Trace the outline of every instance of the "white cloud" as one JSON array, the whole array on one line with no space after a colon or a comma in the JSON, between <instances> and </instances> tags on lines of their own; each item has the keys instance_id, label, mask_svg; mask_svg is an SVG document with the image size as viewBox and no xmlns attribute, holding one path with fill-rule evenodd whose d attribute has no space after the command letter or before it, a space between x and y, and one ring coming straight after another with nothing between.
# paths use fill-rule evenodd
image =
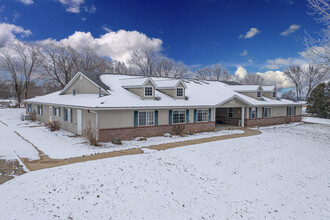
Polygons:
<instances>
[{"instance_id":1,"label":"white cloud","mask_svg":"<svg viewBox=\"0 0 330 220\"><path fill-rule=\"evenodd\" d=\"M286 36L293 33L298 30L301 26L302 25L291 24L293 25L289 26L289 28L284 31L280 33L280 36Z\"/></svg>"},{"instance_id":2,"label":"white cloud","mask_svg":"<svg viewBox=\"0 0 330 220\"><path fill-rule=\"evenodd\" d=\"M16 40L16 35L18 35L22 37L26 37L32 34L33 33L29 30L26 30L23 28L22 27L11 24L5 23L0 23L0 48L6 47L10 47Z\"/></svg>"},{"instance_id":3,"label":"white cloud","mask_svg":"<svg viewBox=\"0 0 330 220\"><path fill-rule=\"evenodd\" d=\"M244 49L242 53L240 53L240 56L247 56L248 54L248 52L245 48L245 51Z\"/></svg>"},{"instance_id":4,"label":"white cloud","mask_svg":"<svg viewBox=\"0 0 330 220\"><path fill-rule=\"evenodd\" d=\"M306 62L306 60L301 58L293 58L289 57L291 58L285 58L287 59L282 58L278 58L271 60L267 60L265 65L264 68L272 69L279 69L288 67L290 65L304 65Z\"/></svg>"},{"instance_id":5,"label":"white cloud","mask_svg":"<svg viewBox=\"0 0 330 220\"><path fill-rule=\"evenodd\" d=\"M34 3L34 1L32 0L15 0L18 1L26 5L30 5Z\"/></svg>"},{"instance_id":6,"label":"white cloud","mask_svg":"<svg viewBox=\"0 0 330 220\"><path fill-rule=\"evenodd\" d=\"M57 41L52 39L48 39L40 42L41 43L46 43L51 42L64 45L68 45L78 50L84 47L88 46L94 49L98 55L105 56L118 61L128 62L131 56L131 54L134 50L147 47L157 49L155 50L160 50L162 46L162 40L157 38L150 38L144 34L137 31L132 31L120 30L116 32L115 31L109 32L103 35L98 38L94 38L90 32L76 32L72 35L67 38Z\"/></svg>"},{"instance_id":7,"label":"white cloud","mask_svg":"<svg viewBox=\"0 0 330 220\"><path fill-rule=\"evenodd\" d=\"M275 85L279 88L285 88L292 87L293 85L290 80L286 77L282 71L268 71L261 73L262 72L255 73L259 75L264 79L264 83L267 85Z\"/></svg>"},{"instance_id":8,"label":"white cloud","mask_svg":"<svg viewBox=\"0 0 330 220\"><path fill-rule=\"evenodd\" d=\"M76 13L80 13L80 9L81 5L85 3L85 0L57 0L62 4L63 4L66 9L67 12Z\"/></svg>"},{"instance_id":9,"label":"white cloud","mask_svg":"<svg viewBox=\"0 0 330 220\"><path fill-rule=\"evenodd\" d=\"M236 76L241 79L246 78L244 77L248 74L246 69L244 67L240 66L238 66L236 71L235 72L235 76Z\"/></svg>"},{"instance_id":10,"label":"white cloud","mask_svg":"<svg viewBox=\"0 0 330 220\"><path fill-rule=\"evenodd\" d=\"M256 34L257 34L261 32L256 28L250 28L250 29L245 35L243 34L239 36L239 39L243 39L242 38L246 39L254 37Z\"/></svg>"}]
</instances>

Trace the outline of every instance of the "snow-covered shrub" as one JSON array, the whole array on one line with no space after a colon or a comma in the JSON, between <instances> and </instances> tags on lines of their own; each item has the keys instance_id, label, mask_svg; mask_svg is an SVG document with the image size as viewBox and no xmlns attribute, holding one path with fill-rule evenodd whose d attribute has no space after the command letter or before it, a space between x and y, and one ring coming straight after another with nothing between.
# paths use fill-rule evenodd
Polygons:
<instances>
[{"instance_id":1,"label":"snow-covered shrub","mask_svg":"<svg viewBox=\"0 0 330 220\"><path fill-rule=\"evenodd\" d=\"M114 144L116 144L121 145L122 143L120 138L118 137L113 137L111 142Z\"/></svg>"},{"instance_id":2,"label":"snow-covered shrub","mask_svg":"<svg viewBox=\"0 0 330 220\"><path fill-rule=\"evenodd\" d=\"M88 122L85 129L83 131L83 136L87 137L90 145L97 146L98 146L97 133L97 131L95 127L93 126L92 125L91 121L88 121Z\"/></svg>"},{"instance_id":3,"label":"snow-covered shrub","mask_svg":"<svg viewBox=\"0 0 330 220\"><path fill-rule=\"evenodd\" d=\"M171 137L173 136L169 133L164 133L164 135L162 136L167 137Z\"/></svg>"},{"instance_id":4,"label":"snow-covered shrub","mask_svg":"<svg viewBox=\"0 0 330 220\"><path fill-rule=\"evenodd\" d=\"M148 139L145 137L138 137L137 136L136 141L146 141Z\"/></svg>"},{"instance_id":5,"label":"snow-covered shrub","mask_svg":"<svg viewBox=\"0 0 330 220\"><path fill-rule=\"evenodd\" d=\"M62 124L58 121L51 121L53 122L48 122L46 125L49 130L50 128L50 131L55 131L60 129L61 125Z\"/></svg>"},{"instance_id":6,"label":"snow-covered shrub","mask_svg":"<svg viewBox=\"0 0 330 220\"><path fill-rule=\"evenodd\" d=\"M284 120L285 123L288 124L291 122L291 118L290 117L286 117Z\"/></svg>"},{"instance_id":7,"label":"snow-covered shrub","mask_svg":"<svg viewBox=\"0 0 330 220\"><path fill-rule=\"evenodd\" d=\"M29 113L31 120L32 121L36 121L37 119L36 115L36 111L33 111Z\"/></svg>"},{"instance_id":8,"label":"snow-covered shrub","mask_svg":"<svg viewBox=\"0 0 330 220\"><path fill-rule=\"evenodd\" d=\"M181 135L183 132L185 128L185 125L183 124L177 124L173 125L173 130L174 134L179 135Z\"/></svg>"}]
</instances>

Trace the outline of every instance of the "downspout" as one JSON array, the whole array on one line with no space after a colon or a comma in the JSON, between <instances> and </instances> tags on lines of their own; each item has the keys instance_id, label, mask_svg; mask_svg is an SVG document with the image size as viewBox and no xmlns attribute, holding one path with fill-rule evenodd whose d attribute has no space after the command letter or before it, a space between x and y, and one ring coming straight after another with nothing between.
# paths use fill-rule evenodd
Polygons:
<instances>
[{"instance_id":1,"label":"downspout","mask_svg":"<svg viewBox=\"0 0 330 220\"><path fill-rule=\"evenodd\" d=\"M96 129L96 134L97 132L96 136L96 139L99 140L99 134L98 119L98 112L96 111L90 110L91 113L95 113L96 115L96 124L95 122Z\"/></svg>"}]
</instances>

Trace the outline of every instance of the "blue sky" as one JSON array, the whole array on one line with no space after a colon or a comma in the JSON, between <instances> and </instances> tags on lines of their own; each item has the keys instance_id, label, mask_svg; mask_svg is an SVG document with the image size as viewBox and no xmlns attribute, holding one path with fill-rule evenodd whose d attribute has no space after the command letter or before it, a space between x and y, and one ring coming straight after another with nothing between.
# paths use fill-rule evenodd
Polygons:
<instances>
[{"instance_id":1,"label":"blue sky","mask_svg":"<svg viewBox=\"0 0 330 220\"><path fill-rule=\"evenodd\" d=\"M307 13L308 9L305 0L202 0L163 1L149 0L142 1L116 0L112 1L68 0L0 0L0 22L14 25L30 31L32 34L14 34L17 39L28 41L35 41L50 38L58 41L69 37L77 31L86 33L90 32L94 38L101 38L100 36L110 31L117 32L118 30L133 31L146 35L150 39L155 38L160 39L163 52L170 57L182 61L193 69L220 62L234 73L239 65L249 72L260 72L282 70L289 63L295 62L299 63L301 58L298 53L304 51L305 47L303 43L304 31L312 33L322 28ZM284 32L291 26L291 31ZM246 33L251 30L250 35Z\"/></svg>"}]
</instances>

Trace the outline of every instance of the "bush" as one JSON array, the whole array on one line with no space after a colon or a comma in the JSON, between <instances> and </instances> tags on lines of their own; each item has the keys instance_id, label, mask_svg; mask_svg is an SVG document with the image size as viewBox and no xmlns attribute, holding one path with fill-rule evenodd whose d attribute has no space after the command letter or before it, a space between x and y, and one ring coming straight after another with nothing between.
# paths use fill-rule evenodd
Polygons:
<instances>
[{"instance_id":1,"label":"bush","mask_svg":"<svg viewBox=\"0 0 330 220\"><path fill-rule=\"evenodd\" d=\"M47 123L46 127L50 129L50 131L55 131L60 129L61 125L62 124L58 121L54 121Z\"/></svg>"},{"instance_id":2,"label":"bush","mask_svg":"<svg viewBox=\"0 0 330 220\"><path fill-rule=\"evenodd\" d=\"M307 100L307 107L306 112L318 117L323 118L330 118L330 104L329 99L330 99L329 95L330 87L330 82L326 83L322 83L313 89L310 95Z\"/></svg>"},{"instance_id":3,"label":"bush","mask_svg":"<svg viewBox=\"0 0 330 220\"><path fill-rule=\"evenodd\" d=\"M87 137L90 145L97 146L98 146L97 133L97 132L96 128L92 126L91 121L88 121L86 128L83 131L83 136Z\"/></svg>"},{"instance_id":4,"label":"bush","mask_svg":"<svg viewBox=\"0 0 330 220\"><path fill-rule=\"evenodd\" d=\"M285 123L288 124L291 122L291 118L290 117L286 117L284 120Z\"/></svg>"},{"instance_id":5,"label":"bush","mask_svg":"<svg viewBox=\"0 0 330 220\"><path fill-rule=\"evenodd\" d=\"M114 144L116 144L121 145L122 143L120 138L118 137L113 137L111 142Z\"/></svg>"},{"instance_id":6,"label":"bush","mask_svg":"<svg viewBox=\"0 0 330 220\"><path fill-rule=\"evenodd\" d=\"M31 120L32 122L33 120L33 122L37 120L36 111L33 111L29 113Z\"/></svg>"},{"instance_id":7,"label":"bush","mask_svg":"<svg viewBox=\"0 0 330 220\"><path fill-rule=\"evenodd\" d=\"M177 125L173 125L173 130L174 134L179 135L181 135L183 132L185 128L185 125L183 124L175 124Z\"/></svg>"}]
</instances>

